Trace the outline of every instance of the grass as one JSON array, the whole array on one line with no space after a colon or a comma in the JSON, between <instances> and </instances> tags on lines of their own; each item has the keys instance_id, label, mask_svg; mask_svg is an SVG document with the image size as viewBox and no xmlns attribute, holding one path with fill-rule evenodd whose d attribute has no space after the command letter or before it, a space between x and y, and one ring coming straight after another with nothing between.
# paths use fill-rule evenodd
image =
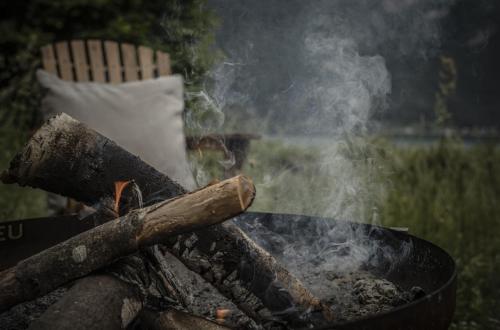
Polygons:
<instances>
[{"instance_id":1,"label":"grass","mask_svg":"<svg viewBox=\"0 0 500 330\"><path fill-rule=\"evenodd\" d=\"M431 241L447 250L456 259L459 275L457 305L453 329L498 329L500 325L498 314L500 307L500 222L500 150L493 146L466 147L456 141L444 141L433 146L401 148L384 141L350 141L341 143L324 150L286 145L265 140L253 142L244 172L253 178L257 188L257 197L252 207L254 211L280 212L322 215L380 223L387 226L409 227L413 234ZM10 186L0 185L0 210L2 219L24 218L43 215L46 211L45 194L39 191ZM220 155L213 153L194 153L189 156L194 166L197 180L201 185L223 175ZM0 165L4 168L13 155L13 151L18 150L25 138L7 139L19 135L2 128Z\"/></svg>"},{"instance_id":2,"label":"grass","mask_svg":"<svg viewBox=\"0 0 500 330\"><path fill-rule=\"evenodd\" d=\"M244 172L253 178L257 188L257 197L252 207L253 211L281 212L331 216L379 223L386 226L409 227L412 234L431 241L448 251L457 262L458 276L457 307L452 329L498 329L500 325L498 314L500 307L500 229L500 151L497 147L484 145L465 148L459 141L444 141L433 146L403 148L381 141L341 144L323 151L312 148L301 148L263 140L253 144ZM210 177L222 175L214 169L216 156L209 156Z\"/></svg>"},{"instance_id":3,"label":"grass","mask_svg":"<svg viewBox=\"0 0 500 330\"><path fill-rule=\"evenodd\" d=\"M492 146L480 146L468 148L452 143L443 143L437 146L427 149L398 150L395 160L390 192L383 206L383 223L387 225L408 226L415 235L428 239L447 250L456 259L459 277L457 299L457 311L453 329L498 329L500 325L498 314L500 307L500 243L498 237L500 233L500 151Z\"/></svg>"}]
</instances>

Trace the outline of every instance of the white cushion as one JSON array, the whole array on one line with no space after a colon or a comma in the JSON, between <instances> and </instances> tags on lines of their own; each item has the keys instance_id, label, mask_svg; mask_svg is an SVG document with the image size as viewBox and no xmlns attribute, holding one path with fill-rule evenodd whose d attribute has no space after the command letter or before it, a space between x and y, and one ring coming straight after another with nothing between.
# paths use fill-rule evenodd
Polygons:
<instances>
[{"instance_id":1,"label":"white cushion","mask_svg":"<svg viewBox=\"0 0 500 330\"><path fill-rule=\"evenodd\" d=\"M56 76L43 70L38 70L37 77L41 85L48 90L46 96L42 102L42 110L44 117L49 117L58 113L64 112L114 141L125 149L139 157L189 190L195 189L195 182L189 167L185 147L182 113L184 105L183 98L183 81L181 76L175 75L153 79L116 84L109 84L89 82L70 82L61 80Z\"/></svg>"}]
</instances>

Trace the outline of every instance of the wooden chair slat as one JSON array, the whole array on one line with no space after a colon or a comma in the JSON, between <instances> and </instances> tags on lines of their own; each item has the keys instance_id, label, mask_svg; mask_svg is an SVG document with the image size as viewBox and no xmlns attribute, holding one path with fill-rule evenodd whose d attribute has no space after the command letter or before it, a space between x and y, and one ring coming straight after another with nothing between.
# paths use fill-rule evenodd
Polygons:
<instances>
[{"instance_id":1,"label":"wooden chair slat","mask_svg":"<svg viewBox=\"0 0 500 330\"><path fill-rule=\"evenodd\" d=\"M68 42L59 42L55 44L57 57L57 61L59 65L60 76L62 80L72 81L74 80L71 59L69 51Z\"/></svg>"},{"instance_id":2,"label":"wooden chair slat","mask_svg":"<svg viewBox=\"0 0 500 330\"><path fill-rule=\"evenodd\" d=\"M90 59L90 64L92 76L92 80L95 82L104 83L106 82L105 69L103 56L102 51L102 44L100 40L87 40L87 46L88 50Z\"/></svg>"},{"instance_id":3,"label":"wooden chair slat","mask_svg":"<svg viewBox=\"0 0 500 330\"><path fill-rule=\"evenodd\" d=\"M142 77L142 79L152 79L154 76L153 52L151 48L142 46L141 45L138 49L139 61Z\"/></svg>"},{"instance_id":4,"label":"wooden chair slat","mask_svg":"<svg viewBox=\"0 0 500 330\"><path fill-rule=\"evenodd\" d=\"M118 43L111 41L104 41L105 54L107 63L109 79L109 82L114 83L119 83L123 82L120 58Z\"/></svg>"},{"instance_id":5,"label":"wooden chair slat","mask_svg":"<svg viewBox=\"0 0 500 330\"><path fill-rule=\"evenodd\" d=\"M88 65L84 41L80 40L71 40L71 46L73 57L73 63L75 67L76 81L85 82L89 81Z\"/></svg>"},{"instance_id":6,"label":"wooden chair slat","mask_svg":"<svg viewBox=\"0 0 500 330\"><path fill-rule=\"evenodd\" d=\"M158 75L161 76L166 76L171 74L171 67L169 54L165 53L161 51L157 51L156 54L156 60L158 71Z\"/></svg>"},{"instance_id":7,"label":"wooden chair slat","mask_svg":"<svg viewBox=\"0 0 500 330\"><path fill-rule=\"evenodd\" d=\"M138 72L138 67L136 57L136 53L135 46L130 44L122 43L121 48L123 58L123 62L125 81L134 81L139 79Z\"/></svg>"},{"instance_id":8,"label":"wooden chair slat","mask_svg":"<svg viewBox=\"0 0 500 330\"><path fill-rule=\"evenodd\" d=\"M54 52L53 46L51 44L41 48L42 58L42 63L44 70L45 70L55 75L58 75L57 70L57 64Z\"/></svg>"}]
</instances>

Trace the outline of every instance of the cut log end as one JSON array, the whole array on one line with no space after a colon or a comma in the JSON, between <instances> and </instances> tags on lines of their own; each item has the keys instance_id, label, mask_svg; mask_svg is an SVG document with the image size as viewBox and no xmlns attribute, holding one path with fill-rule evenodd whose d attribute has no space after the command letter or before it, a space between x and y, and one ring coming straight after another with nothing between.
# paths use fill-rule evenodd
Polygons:
<instances>
[{"instance_id":1,"label":"cut log end","mask_svg":"<svg viewBox=\"0 0 500 330\"><path fill-rule=\"evenodd\" d=\"M181 198L177 198L161 203L159 207L152 207L145 216L144 226L137 239L138 245L150 245L162 242L169 235L171 235L171 228L179 228L182 224L183 230L177 233L191 232L205 226L219 223L245 211L252 204L255 194L255 188L250 178L240 175L198 190L188 194ZM163 220L166 218L170 219L167 221ZM164 210L168 210L167 215Z\"/></svg>"},{"instance_id":2,"label":"cut log end","mask_svg":"<svg viewBox=\"0 0 500 330\"><path fill-rule=\"evenodd\" d=\"M237 177L238 179L238 184L237 188L238 196L240 202L241 210L242 211L246 210L253 201L255 197L256 192L255 187L251 179L245 176L241 175Z\"/></svg>"}]
</instances>

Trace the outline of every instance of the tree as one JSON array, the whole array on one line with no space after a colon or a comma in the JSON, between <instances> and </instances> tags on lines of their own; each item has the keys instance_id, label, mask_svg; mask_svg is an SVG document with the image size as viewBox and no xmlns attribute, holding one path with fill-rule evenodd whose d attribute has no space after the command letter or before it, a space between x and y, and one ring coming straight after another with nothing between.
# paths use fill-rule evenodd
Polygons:
<instances>
[{"instance_id":1,"label":"tree","mask_svg":"<svg viewBox=\"0 0 500 330\"><path fill-rule=\"evenodd\" d=\"M0 60L0 75L1 125L9 124L21 128L32 128L38 120L38 106L40 98L40 93L33 74L40 65L39 47L59 40L96 38L114 40L149 46L155 49L161 49L171 54L173 71L183 75L189 90L196 90L200 85L203 76L216 58L213 43L213 29L216 22L215 16L206 7L205 0L30 0L26 1L9 1L0 3L0 46L2 50Z\"/></svg>"},{"instance_id":2,"label":"tree","mask_svg":"<svg viewBox=\"0 0 500 330\"><path fill-rule=\"evenodd\" d=\"M41 121L39 109L42 92L35 78L36 69L41 67L40 46L62 40L95 38L113 40L148 46L168 52L171 56L174 73L181 73L185 78L187 90L193 92L200 91L204 74L211 66L217 54L213 45L213 29L216 23L216 17L207 9L206 0L22 0L20 1L0 1L0 169L5 168L14 154L23 144L30 133ZM0 219L41 216L45 214L45 193L10 186L0 185ZM190 114L196 112L200 104L195 100L187 102Z\"/></svg>"}]
</instances>

